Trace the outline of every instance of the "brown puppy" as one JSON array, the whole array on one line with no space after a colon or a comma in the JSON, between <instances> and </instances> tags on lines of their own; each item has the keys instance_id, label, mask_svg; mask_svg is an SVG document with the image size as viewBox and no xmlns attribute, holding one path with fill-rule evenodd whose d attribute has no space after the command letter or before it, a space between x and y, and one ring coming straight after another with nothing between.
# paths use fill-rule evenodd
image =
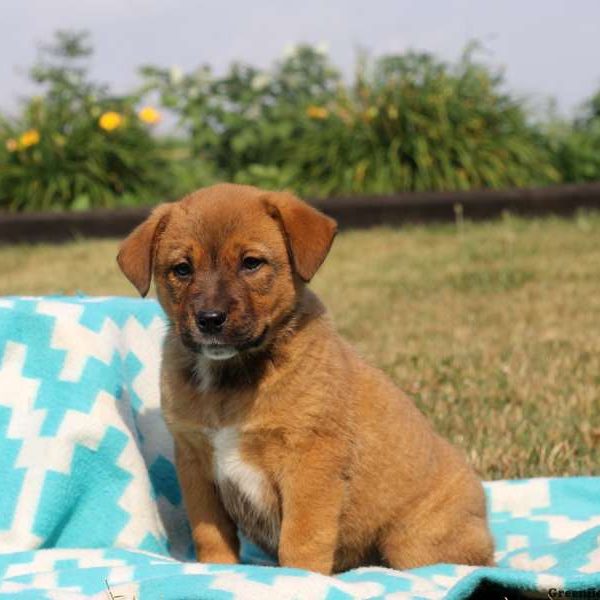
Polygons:
<instances>
[{"instance_id":1,"label":"brown puppy","mask_svg":"<svg viewBox=\"0 0 600 600\"><path fill-rule=\"evenodd\" d=\"M194 193L175 203L162 205L122 243L117 262L142 295L146 295L154 273L158 297L171 323L163 351L161 388L163 412L175 441L177 467L199 562L234 563L238 561L237 526L283 565L328 573L367 564L385 564L401 569L439 562L492 565L493 546L487 523L482 485L461 454L435 432L413 403L379 371L367 365L335 331L321 303L306 285L326 257L336 232L335 222L289 194L262 191L253 187L221 184Z\"/></svg>"}]
</instances>

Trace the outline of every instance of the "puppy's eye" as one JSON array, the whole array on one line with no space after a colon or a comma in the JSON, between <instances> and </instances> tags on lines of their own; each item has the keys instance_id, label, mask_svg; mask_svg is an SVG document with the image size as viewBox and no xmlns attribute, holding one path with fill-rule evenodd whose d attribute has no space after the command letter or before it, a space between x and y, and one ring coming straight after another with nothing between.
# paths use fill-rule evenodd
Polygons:
<instances>
[{"instance_id":1,"label":"puppy's eye","mask_svg":"<svg viewBox=\"0 0 600 600\"><path fill-rule=\"evenodd\" d=\"M263 265L265 261L259 258L251 256L246 256L242 261L242 266L244 270L251 271L255 271L259 269Z\"/></svg>"},{"instance_id":2,"label":"puppy's eye","mask_svg":"<svg viewBox=\"0 0 600 600\"><path fill-rule=\"evenodd\" d=\"M184 278L190 276L192 272L192 269L190 264L186 262L182 262L177 264L173 267L173 271L177 277Z\"/></svg>"}]
</instances>

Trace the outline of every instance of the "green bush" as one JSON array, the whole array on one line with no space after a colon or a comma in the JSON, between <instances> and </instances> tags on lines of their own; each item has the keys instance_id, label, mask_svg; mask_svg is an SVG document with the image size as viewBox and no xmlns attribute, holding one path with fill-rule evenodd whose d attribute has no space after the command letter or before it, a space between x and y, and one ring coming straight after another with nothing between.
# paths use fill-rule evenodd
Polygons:
<instances>
[{"instance_id":1,"label":"green bush","mask_svg":"<svg viewBox=\"0 0 600 600\"><path fill-rule=\"evenodd\" d=\"M565 182L580 182L600 180L600 91L585 104L581 115L576 118L573 123L557 123L549 135L549 141L556 169L561 173Z\"/></svg>"},{"instance_id":2,"label":"green bush","mask_svg":"<svg viewBox=\"0 0 600 600\"><path fill-rule=\"evenodd\" d=\"M456 66L448 65L425 53L383 57L371 64L363 61L352 84L347 86L325 55L309 47L301 47L268 72L237 64L222 78L215 78L207 66L189 75L174 77L169 71L148 67L144 69L149 89L159 90L164 105L177 113L197 157L215 164L225 178L241 182L283 187L289 186L305 194L326 196L347 193L387 193L404 190L438 190L537 185L561 180L542 136L529 122L522 104L502 91L503 79L472 59L474 50L470 48Z\"/></svg>"},{"instance_id":3,"label":"green bush","mask_svg":"<svg viewBox=\"0 0 600 600\"><path fill-rule=\"evenodd\" d=\"M276 64L272 72L262 71L251 66L235 63L224 76L217 79L207 65L187 75L170 70L144 66L142 73L146 81L145 91L158 91L164 107L173 111L178 116L179 124L188 137L192 155L213 165L221 178L242 183L252 183L278 187L297 186L297 169L290 154L296 144L301 144L311 124L305 113L308 106L325 104L334 98L341 83L340 76L322 53L309 47L302 47L285 60Z\"/></svg>"},{"instance_id":4,"label":"green bush","mask_svg":"<svg viewBox=\"0 0 600 600\"><path fill-rule=\"evenodd\" d=\"M353 79L344 78L322 50L306 46L297 47L267 70L235 62L222 77L205 65L189 73L149 65L141 69L143 84L131 94L116 97L108 88L91 81L85 64L92 52L85 34L58 32L54 44L45 48L30 74L44 93L27 101L17 120L0 115L0 210L73 209L146 203L175 198L198 187L223 180L275 188L288 188L306 196L332 196L346 194L386 194L401 191L450 190L531 186L600 179L600 93L589 101L584 111L573 122L552 120L534 124L522 101L508 93L502 75L476 60L477 45L470 45L459 60L450 65L429 54L412 52L370 60L361 56ZM138 111L148 98L158 100L165 114L174 116L177 124L168 137L155 135L151 127L162 115L150 106Z\"/></svg>"},{"instance_id":5,"label":"green bush","mask_svg":"<svg viewBox=\"0 0 600 600\"><path fill-rule=\"evenodd\" d=\"M160 118L158 112L148 107L136 115L135 107L139 100L135 95L120 97L111 96L105 88L89 81L84 61L92 53L83 34L58 33L54 45L44 49L41 59L31 71L32 79L46 88L45 95L28 100L21 118L15 122L3 117L0 122L0 207L16 210L86 209L92 207L106 207L142 201L155 201L160 194L166 192L170 166L166 156L149 131L149 124Z\"/></svg>"},{"instance_id":6,"label":"green bush","mask_svg":"<svg viewBox=\"0 0 600 600\"><path fill-rule=\"evenodd\" d=\"M353 87L343 93L329 109L329 116L312 127L306 140L297 146L296 160L302 167L300 179L311 187L311 193L387 193L391 191L462 190L473 188L523 187L558 182L560 177L540 133L531 125L521 104L502 91L503 79L474 61L470 50L455 66L447 65L428 54L418 53L384 57L371 64L365 63L359 71Z\"/></svg>"}]
</instances>

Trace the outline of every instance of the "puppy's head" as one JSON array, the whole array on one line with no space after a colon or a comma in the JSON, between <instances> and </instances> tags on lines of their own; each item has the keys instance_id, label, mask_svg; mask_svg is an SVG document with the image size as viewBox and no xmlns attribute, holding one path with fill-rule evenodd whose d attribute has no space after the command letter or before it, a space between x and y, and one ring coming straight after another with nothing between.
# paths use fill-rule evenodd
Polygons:
<instances>
[{"instance_id":1,"label":"puppy's head","mask_svg":"<svg viewBox=\"0 0 600 600\"><path fill-rule=\"evenodd\" d=\"M279 326L293 313L302 286L311 279L326 257L336 232L335 222L290 194L264 191L248 186L221 184L200 190L175 203L159 205L145 222L136 228L122 244L117 259L122 270L143 296L148 292L153 274L159 300L185 346L211 360L225 360L267 345Z\"/></svg>"}]
</instances>

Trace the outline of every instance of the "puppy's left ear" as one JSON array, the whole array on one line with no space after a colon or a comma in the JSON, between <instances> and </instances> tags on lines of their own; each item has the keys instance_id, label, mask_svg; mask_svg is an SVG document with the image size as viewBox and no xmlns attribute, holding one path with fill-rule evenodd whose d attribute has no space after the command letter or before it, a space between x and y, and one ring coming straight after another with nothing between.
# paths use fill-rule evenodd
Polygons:
<instances>
[{"instance_id":1,"label":"puppy's left ear","mask_svg":"<svg viewBox=\"0 0 600 600\"><path fill-rule=\"evenodd\" d=\"M155 208L147 219L132 231L129 235L121 244L117 257L117 261L122 271L129 280L137 289L142 297L145 297L149 290L151 281L154 256L156 243L161 230L166 224L172 205L167 203Z\"/></svg>"},{"instance_id":2,"label":"puppy's left ear","mask_svg":"<svg viewBox=\"0 0 600 600\"><path fill-rule=\"evenodd\" d=\"M337 223L332 219L291 194L283 192L275 192L266 195L264 200L269 214L279 222L286 238L290 255L296 272L304 282L310 281L327 256L337 231Z\"/></svg>"}]
</instances>

